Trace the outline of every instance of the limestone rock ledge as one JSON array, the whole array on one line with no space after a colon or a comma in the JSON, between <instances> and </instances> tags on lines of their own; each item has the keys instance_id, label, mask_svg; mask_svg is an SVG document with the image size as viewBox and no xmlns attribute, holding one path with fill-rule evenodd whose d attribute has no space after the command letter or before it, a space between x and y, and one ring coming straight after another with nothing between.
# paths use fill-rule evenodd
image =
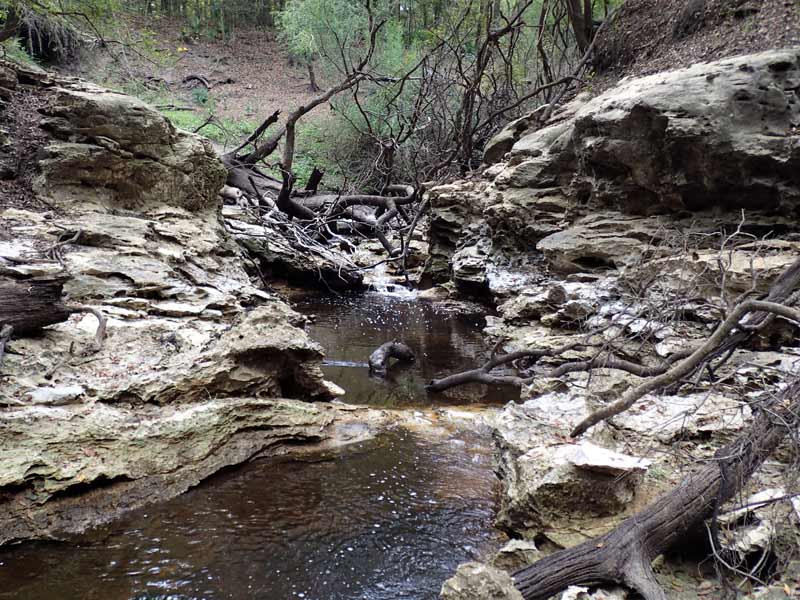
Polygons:
<instances>
[{"instance_id":1,"label":"limestone rock ledge","mask_svg":"<svg viewBox=\"0 0 800 600\"><path fill-rule=\"evenodd\" d=\"M318 442L328 436L327 429L333 420L334 410L328 405L315 405L299 401L244 398L221 398L197 403L159 407L108 406L101 403L55 407L34 406L3 411L0 418L0 545L26 539L50 539L76 533L146 504L176 496L223 468L257 457L272 456L286 451L286 444Z\"/></svg>"},{"instance_id":2,"label":"limestone rock ledge","mask_svg":"<svg viewBox=\"0 0 800 600\"><path fill-rule=\"evenodd\" d=\"M175 129L163 116L137 99L76 80L44 74L34 77L8 67L7 78L19 77L7 102L0 105L0 119L13 137L24 123L31 135L23 143L30 159L16 172L5 172L19 195L0 197L0 281L21 286L34 277L63 279L64 304L94 308L107 318L107 336L101 351L94 351L95 316L78 314L35 335L13 338L6 348L0 378L0 543L65 535L112 518L138 506L177 495L222 468L247 460L338 438L334 407L302 401L328 400L343 392L322 377L322 349L304 332L305 319L274 294L255 286L244 267L248 261L221 221L219 193L226 171L205 139Z\"/></svg>"},{"instance_id":3,"label":"limestone rock ledge","mask_svg":"<svg viewBox=\"0 0 800 600\"><path fill-rule=\"evenodd\" d=\"M758 236L769 231L786 232L788 220L800 211L800 103L796 91L800 82L800 51L795 48L737 57L623 82L592 100L584 93L555 113L549 122L539 126L533 118L517 120L486 149L489 165L479 177L431 189L430 276L435 282L451 279L468 293L477 289L497 295L492 282L492 265L507 265L535 253L552 272L571 273L623 267L676 233L735 228L745 210L748 225Z\"/></svg>"}]
</instances>

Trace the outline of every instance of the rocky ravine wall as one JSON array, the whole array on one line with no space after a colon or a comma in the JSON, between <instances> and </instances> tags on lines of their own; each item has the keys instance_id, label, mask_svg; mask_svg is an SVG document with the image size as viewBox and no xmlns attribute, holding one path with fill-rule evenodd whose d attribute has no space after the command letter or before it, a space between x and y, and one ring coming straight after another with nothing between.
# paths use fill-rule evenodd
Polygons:
<instances>
[{"instance_id":1,"label":"rocky ravine wall","mask_svg":"<svg viewBox=\"0 0 800 600\"><path fill-rule=\"evenodd\" d=\"M501 159L478 178L436 188L430 192L433 214L429 276L439 283L450 279L467 291L506 294L506 270L520 276L524 259L532 260L543 255L549 267L565 274L597 267L620 267L647 244L659 242L668 228L709 227L740 219L739 209L745 209L762 228L786 228L800 207L800 144L797 139L800 116L800 51L793 49L736 58L628 81L591 100L585 94L558 110L545 127L529 129L531 118L512 123L489 144L486 156Z\"/></svg>"},{"instance_id":2,"label":"rocky ravine wall","mask_svg":"<svg viewBox=\"0 0 800 600\"><path fill-rule=\"evenodd\" d=\"M300 400L332 398L338 391L324 380L319 366L323 351L303 331L304 318L275 296L254 288L242 267L241 250L222 226L218 194L226 175L207 140L175 129L167 120L137 99L70 79L60 79L43 72L2 65L3 120L12 137L20 122L32 124L28 139L7 140L2 158L5 178L32 176L34 195L21 202L6 195L0 204L0 280L22 282L33 277L65 277L66 302L96 307L108 317L108 337L101 353L90 351L97 320L90 315L46 328L39 336L11 340L0 375L0 544L30 538L48 538L79 530L146 503L176 495L221 468L256 457L285 451L286 443L317 442L332 436L333 408ZM14 147L35 145L35 157L27 163L14 159Z\"/></svg>"},{"instance_id":3,"label":"rocky ravine wall","mask_svg":"<svg viewBox=\"0 0 800 600\"><path fill-rule=\"evenodd\" d=\"M584 338L579 330L599 330L611 344L623 339L620 356L653 365L707 336L720 317L708 305L722 305L751 287L751 269L759 273L755 291L763 291L800 253L800 49L789 49L724 60L624 82L594 99L584 95L555 112L551 122L537 128L530 117L511 124L487 148L488 166L480 176L430 190L432 218L428 275L435 282L453 282L458 290L490 298L498 306L498 318L488 317L487 335L505 340L505 350L559 346ZM745 350L738 351L716 375L723 383L642 398L635 408L589 431L576 445L568 434L587 414L642 380L614 369L567 374L557 379L540 378L521 390L521 404L510 403L494 422L503 492L497 524L521 539L494 559L496 565L511 571L555 548L568 547L605 532L676 483L691 464L681 459L682 453L700 461L747 424L751 416L748 400L764 389L777 389L791 373L800 374L797 326L779 319L773 329ZM788 574L781 548L795 548L800 506L784 503L750 516L750 522L725 537L726 548L741 556L771 548ZM444 586L442 597L451 600L490 597L520 599L507 575L472 563ZM761 470L749 491L768 498L786 492L785 468L774 463ZM718 251L726 235L734 233L744 218L741 230L756 237ZM624 589L581 596L574 589L568 597L629 597ZM594 351L573 350L566 360L591 359ZM692 579L684 583L689 591L700 584ZM560 364L544 359L539 368Z\"/></svg>"}]
</instances>

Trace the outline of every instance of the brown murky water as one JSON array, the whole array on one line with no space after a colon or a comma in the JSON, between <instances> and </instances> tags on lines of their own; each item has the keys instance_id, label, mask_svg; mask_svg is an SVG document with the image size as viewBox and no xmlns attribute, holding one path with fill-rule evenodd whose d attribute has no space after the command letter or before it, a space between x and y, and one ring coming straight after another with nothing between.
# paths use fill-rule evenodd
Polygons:
<instances>
[{"instance_id":1,"label":"brown murky water","mask_svg":"<svg viewBox=\"0 0 800 600\"><path fill-rule=\"evenodd\" d=\"M485 361L487 353L480 331L484 325L483 317L438 308L438 304L371 292L357 296L330 296L301 302L296 306L302 313L315 315L316 319L308 329L312 338L322 344L326 353L326 376L348 391L343 400L377 406L409 406L475 403L499 404L512 400L508 389L472 385L455 388L447 394L427 394L423 386L433 378L480 365ZM392 340L402 341L414 349L417 362L409 366L399 364L391 369L386 379L368 377L367 360L372 351L383 343Z\"/></svg>"},{"instance_id":2,"label":"brown murky water","mask_svg":"<svg viewBox=\"0 0 800 600\"><path fill-rule=\"evenodd\" d=\"M127 518L64 543L32 543L0 550L0 599L29 600L236 599L303 600L426 600L436 598L442 583L460 562L475 558L498 543L498 534L492 527L497 483L491 471L491 447L485 435L460 433L429 440L399 429L357 446L342 449L324 461L309 462L261 460L216 476L179 498L132 513ZM434 373L472 364L481 344L474 320L437 315L430 306L367 294L363 297L306 303L301 309L319 315L311 333L327 348L332 362L327 368L329 377L349 390L349 400L384 405L436 403L421 391L421 384ZM398 374L394 384L370 379L363 364L373 347L398 335L427 360Z\"/></svg>"}]
</instances>

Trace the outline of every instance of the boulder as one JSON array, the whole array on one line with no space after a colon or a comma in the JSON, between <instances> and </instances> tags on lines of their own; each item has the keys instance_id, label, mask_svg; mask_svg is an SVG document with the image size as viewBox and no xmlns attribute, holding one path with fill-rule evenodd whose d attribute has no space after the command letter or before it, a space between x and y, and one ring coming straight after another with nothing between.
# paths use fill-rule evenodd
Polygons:
<instances>
[{"instance_id":1,"label":"boulder","mask_svg":"<svg viewBox=\"0 0 800 600\"><path fill-rule=\"evenodd\" d=\"M632 502L645 470L650 463L646 460L620 454L584 442L578 446L569 444L535 446L510 463L506 462L500 466L504 494L496 521L501 528L531 537L545 529L561 526L566 521L577 518L614 516L626 510Z\"/></svg>"},{"instance_id":2,"label":"boulder","mask_svg":"<svg viewBox=\"0 0 800 600\"><path fill-rule=\"evenodd\" d=\"M92 188L92 195L98 195L126 208L133 208L155 202L165 202L194 211L217 204L217 194L224 184L227 172L208 141L196 135L175 129L168 120L154 109L136 98L87 84L65 82L54 93L53 103L44 110L46 116L41 125L57 139L43 149L38 159L39 174L35 184L37 192L50 196L62 196L71 192L77 196L81 188Z\"/></svg>"},{"instance_id":3,"label":"boulder","mask_svg":"<svg viewBox=\"0 0 800 600\"><path fill-rule=\"evenodd\" d=\"M485 564L472 562L460 565L454 577L448 580L443 584L440 596L440 600L524 600L521 594L514 586L511 577L507 572Z\"/></svg>"},{"instance_id":4,"label":"boulder","mask_svg":"<svg viewBox=\"0 0 800 600\"><path fill-rule=\"evenodd\" d=\"M523 161L497 177L502 186L538 188L568 184L597 203L642 213L682 210L701 211L717 206L726 209L776 210L797 208L798 163L800 156L789 132L798 123L800 108L793 93L800 76L799 52L789 48L694 65L684 69L625 81L579 107L572 118L522 136L510 152ZM577 164L577 179L565 168Z\"/></svg>"}]
</instances>

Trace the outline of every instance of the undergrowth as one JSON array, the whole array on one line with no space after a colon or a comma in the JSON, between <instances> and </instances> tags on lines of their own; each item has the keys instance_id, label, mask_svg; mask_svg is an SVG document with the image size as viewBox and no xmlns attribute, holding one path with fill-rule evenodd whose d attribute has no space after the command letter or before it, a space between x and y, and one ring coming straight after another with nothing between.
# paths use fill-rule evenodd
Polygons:
<instances>
[{"instance_id":1,"label":"undergrowth","mask_svg":"<svg viewBox=\"0 0 800 600\"><path fill-rule=\"evenodd\" d=\"M38 64L29 54L18 39L12 38L5 41L0 44L0 54L2 58L11 62L25 66L39 66Z\"/></svg>"}]
</instances>

